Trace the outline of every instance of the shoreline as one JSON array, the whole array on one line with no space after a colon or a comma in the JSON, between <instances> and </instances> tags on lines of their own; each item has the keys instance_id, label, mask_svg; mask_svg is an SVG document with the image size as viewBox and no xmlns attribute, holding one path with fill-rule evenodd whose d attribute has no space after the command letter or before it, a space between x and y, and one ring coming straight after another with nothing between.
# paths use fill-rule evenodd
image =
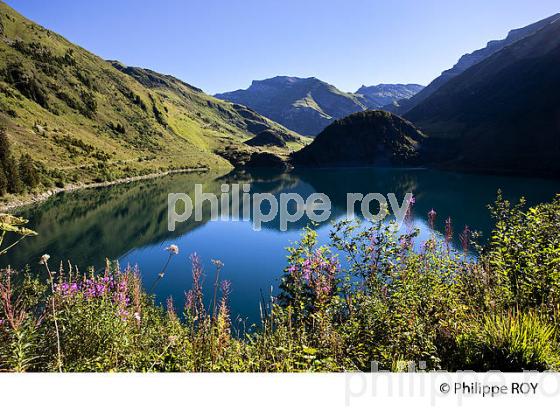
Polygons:
<instances>
[{"instance_id":1,"label":"shoreline","mask_svg":"<svg viewBox=\"0 0 560 410\"><path fill-rule=\"evenodd\" d=\"M174 174L197 172L208 172L210 168L204 167L200 168L186 168L142 175L117 179L110 181L90 183L82 183L68 184L67 186L60 188L52 188L44 192L34 194L28 197L13 199L5 203L0 204L0 212L6 212L29 205L42 202L55 195L64 192L69 192L84 189L105 187L133 182L161 177Z\"/></svg>"}]
</instances>

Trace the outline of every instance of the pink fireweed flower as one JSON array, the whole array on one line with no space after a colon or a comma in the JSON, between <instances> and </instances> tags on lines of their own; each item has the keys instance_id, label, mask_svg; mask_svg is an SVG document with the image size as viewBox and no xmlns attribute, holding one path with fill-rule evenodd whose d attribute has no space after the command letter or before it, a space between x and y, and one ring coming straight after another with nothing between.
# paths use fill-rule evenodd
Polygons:
<instances>
[{"instance_id":1,"label":"pink fireweed flower","mask_svg":"<svg viewBox=\"0 0 560 410\"><path fill-rule=\"evenodd\" d=\"M72 296L77 294L80 290L79 284L74 282L72 283L62 282L64 283L55 284L55 291L62 296Z\"/></svg>"},{"instance_id":2,"label":"pink fireweed flower","mask_svg":"<svg viewBox=\"0 0 560 410\"><path fill-rule=\"evenodd\" d=\"M412 228L412 213L413 207L416 201L416 200L413 194L408 200L407 202L407 206L404 220L406 225L409 230Z\"/></svg>"},{"instance_id":3,"label":"pink fireweed flower","mask_svg":"<svg viewBox=\"0 0 560 410\"><path fill-rule=\"evenodd\" d=\"M453 234L452 221L450 217L446 219L445 224L445 241L448 247L453 237Z\"/></svg>"},{"instance_id":4,"label":"pink fireweed flower","mask_svg":"<svg viewBox=\"0 0 560 410\"><path fill-rule=\"evenodd\" d=\"M185 310L189 312L191 312L194 308L194 292L192 289L186 292L185 293L185 299L186 301L185 306Z\"/></svg>"},{"instance_id":5,"label":"pink fireweed flower","mask_svg":"<svg viewBox=\"0 0 560 410\"><path fill-rule=\"evenodd\" d=\"M466 224L463 231L460 235L461 242L464 253L467 253L469 249L469 244L471 235L471 231L467 225Z\"/></svg>"},{"instance_id":6,"label":"pink fireweed flower","mask_svg":"<svg viewBox=\"0 0 560 410\"><path fill-rule=\"evenodd\" d=\"M225 280L221 282L221 290L223 295L229 295L231 290L231 283L229 280Z\"/></svg>"},{"instance_id":7,"label":"pink fireweed flower","mask_svg":"<svg viewBox=\"0 0 560 410\"><path fill-rule=\"evenodd\" d=\"M431 229L433 230L435 225L435 222L437 214L435 210L432 207L431 211L428 212L428 221Z\"/></svg>"},{"instance_id":8,"label":"pink fireweed flower","mask_svg":"<svg viewBox=\"0 0 560 410\"><path fill-rule=\"evenodd\" d=\"M177 255L179 252L179 247L177 245L173 244L165 248L166 252L167 251L172 255Z\"/></svg>"},{"instance_id":9,"label":"pink fireweed flower","mask_svg":"<svg viewBox=\"0 0 560 410\"><path fill-rule=\"evenodd\" d=\"M311 254L302 262L297 266L292 265L288 269L289 272L296 272L301 271L301 276L296 280L299 280L312 291L318 303L323 303L327 301L333 291L336 279L336 275L339 266L337 257L327 257L324 250L320 249Z\"/></svg>"}]
</instances>

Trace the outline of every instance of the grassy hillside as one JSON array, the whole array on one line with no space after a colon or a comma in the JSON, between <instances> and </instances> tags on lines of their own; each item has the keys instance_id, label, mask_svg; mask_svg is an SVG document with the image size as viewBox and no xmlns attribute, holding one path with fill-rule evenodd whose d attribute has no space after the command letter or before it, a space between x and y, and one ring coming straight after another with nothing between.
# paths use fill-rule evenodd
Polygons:
<instances>
[{"instance_id":1,"label":"grassy hillside","mask_svg":"<svg viewBox=\"0 0 560 410\"><path fill-rule=\"evenodd\" d=\"M77 182L100 181L163 170L182 168L231 168L231 163L219 154L240 150L256 150L242 143L260 132L270 129L291 139L284 151L301 147L299 136L241 106L218 100L177 79L147 70L126 67L121 64L108 62L73 44L62 37L24 18L5 4L0 2L0 125L6 129L11 148L16 158L22 153L30 154L36 167L41 171L41 189L52 184L60 185Z\"/></svg>"}]
</instances>

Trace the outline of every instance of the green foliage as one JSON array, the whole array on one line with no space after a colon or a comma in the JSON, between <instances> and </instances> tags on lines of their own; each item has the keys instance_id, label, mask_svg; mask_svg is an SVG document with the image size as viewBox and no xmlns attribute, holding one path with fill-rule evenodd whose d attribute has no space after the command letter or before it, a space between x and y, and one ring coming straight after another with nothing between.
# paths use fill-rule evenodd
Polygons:
<instances>
[{"instance_id":1,"label":"green foliage","mask_svg":"<svg viewBox=\"0 0 560 410\"><path fill-rule=\"evenodd\" d=\"M22 181L27 187L31 188L35 188L39 183L39 177L38 172L30 155L28 154L22 154L19 161L19 172Z\"/></svg>"},{"instance_id":2,"label":"green foliage","mask_svg":"<svg viewBox=\"0 0 560 410\"><path fill-rule=\"evenodd\" d=\"M18 163L11 151L11 145L5 130L1 128L0 133L0 196L4 195L7 193L18 194L23 192L25 188L32 189L38 186L40 182L40 177L38 169L29 154L22 154Z\"/></svg>"},{"instance_id":3,"label":"green foliage","mask_svg":"<svg viewBox=\"0 0 560 410\"><path fill-rule=\"evenodd\" d=\"M495 220L495 228L492 233L490 244L484 256L484 260L496 276L503 294L503 304L524 308L545 305L552 308L560 304L560 238L558 234L560 230L560 196L556 197L552 203L539 205L527 209L523 199L519 204L513 205L499 197L495 205L491 207L491 213Z\"/></svg>"},{"instance_id":4,"label":"green foliage","mask_svg":"<svg viewBox=\"0 0 560 410\"><path fill-rule=\"evenodd\" d=\"M560 365L557 305L553 273L558 271L560 262L554 255L557 237L545 231L555 226L559 200L531 208L513 207L500 198L492 208L498 220L493 237L476 260L463 250L456 251L434 233L425 243L418 243L418 231L409 226L402 234L393 223L339 222L333 228L328 245L318 246L316 231L306 228L301 239L288 248L288 261L279 296L261 297L261 324L246 328L244 323L232 322L228 304L229 283L219 283L223 264L215 260L214 297L207 305L202 290L204 272L198 256L192 255L192 287L187 293L182 314L177 313L171 299L163 309L143 290L139 272L108 263L103 274L80 273L71 267L52 273L47 266L48 255L42 256L53 287L49 289L40 277L24 273L23 279L10 269L0 271L0 369L16 371L93 371L369 371L372 367L400 372L410 366L430 370L557 370ZM33 233L24 229L25 221L5 214L2 218L2 231L12 231L24 237ZM542 249L527 247L528 253L508 244L512 241L537 241ZM172 246L159 279L152 284L150 292L165 278L165 269L179 250ZM546 263L551 276L543 281L541 263ZM56 339L60 341L60 361ZM524 229L533 233L525 238Z\"/></svg>"},{"instance_id":5,"label":"green foliage","mask_svg":"<svg viewBox=\"0 0 560 410\"><path fill-rule=\"evenodd\" d=\"M82 101L84 106L80 110L83 115L89 118L93 118L94 115L97 109L97 103L95 97L93 93L89 91L82 91L81 96Z\"/></svg>"},{"instance_id":6,"label":"green foliage","mask_svg":"<svg viewBox=\"0 0 560 410\"><path fill-rule=\"evenodd\" d=\"M560 363L559 353L556 344L556 327L544 317L533 311L524 312L515 310L504 313L497 313L482 317L482 323L474 328L472 333L462 337L459 344L461 349L465 351L466 359L466 364L470 369L478 371L487 371L492 370L509 371L532 370L542 371L551 369L556 370Z\"/></svg>"},{"instance_id":7,"label":"green foliage","mask_svg":"<svg viewBox=\"0 0 560 410\"><path fill-rule=\"evenodd\" d=\"M28 220L8 214L0 213L0 257L4 254L10 249L12 248L23 239L28 236L34 236L38 234L36 232L29 229L24 226L28 223ZM20 238L13 240L15 241L3 249L2 248L5 238L8 233L15 235Z\"/></svg>"},{"instance_id":8,"label":"green foliage","mask_svg":"<svg viewBox=\"0 0 560 410\"><path fill-rule=\"evenodd\" d=\"M23 190L23 186L20 177L17 163L11 152L11 146L7 134L4 129L0 129L0 171L5 175L6 183L6 191L10 193L19 193Z\"/></svg>"},{"instance_id":9,"label":"green foliage","mask_svg":"<svg viewBox=\"0 0 560 410\"><path fill-rule=\"evenodd\" d=\"M0 196L3 196L7 194L8 190L8 181L3 169L3 167L0 167Z\"/></svg>"},{"instance_id":10,"label":"green foliage","mask_svg":"<svg viewBox=\"0 0 560 410\"><path fill-rule=\"evenodd\" d=\"M42 107L48 109L49 107L49 100L47 92L39 80L31 73L27 71L19 63L11 63L6 67L4 77L8 83L14 86L21 94L40 105Z\"/></svg>"}]
</instances>

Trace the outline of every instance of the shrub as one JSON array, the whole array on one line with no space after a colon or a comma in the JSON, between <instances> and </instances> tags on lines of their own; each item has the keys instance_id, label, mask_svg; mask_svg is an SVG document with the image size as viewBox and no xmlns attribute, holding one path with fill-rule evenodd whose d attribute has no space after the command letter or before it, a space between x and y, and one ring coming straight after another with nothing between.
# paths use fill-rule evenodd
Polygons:
<instances>
[{"instance_id":1,"label":"shrub","mask_svg":"<svg viewBox=\"0 0 560 410\"><path fill-rule=\"evenodd\" d=\"M22 95L35 102L47 110L49 107L49 100L47 92L39 81L33 74L28 72L18 63L10 63L7 67L5 77L7 82L15 87Z\"/></svg>"},{"instance_id":2,"label":"shrub","mask_svg":"<svg viewBox=\"0 0 560 410\"><path fill-rule=\"evenodd\" d=\"M0 196L3 196L7 194L8 190L8 181L4 172L3 167L0 166Z\"/></svg>"},{"instance_id":3,"label":"shrub","mask_svg":"<svg viewBox=\"0 0 560 410\"><path fill-rule=\"evenodd\" d=\"M515 372L527 370L534 370L541 371L551 369L558 369L560 361L556 347L556 327L541 315L533 311L511 310L505 313L486 314L482 318L481 324L474 328L474 332L463 336L459 341L459 345L466 359L465 367L477 371L486 371L493 370Z\"/></svg>"},{"instance_id":4,"label":"shrub","mask_svg":"<svg viewBox=\"0 0 560 410\"><path fill-rule=\"evenodd\" d=\"M0 129L0 171L5 175L6 187L6 191L10 193L20 193L24 189L21 181L17 163L11 152L11 145L5 129Z\"/></svg>"},{"instance_id":5,"label":"shrub","mask_svg":"<svg viewBox=\"0 0 560 410\"><path fill-rule=\"evenodd\" d=\"M39 176L37 170L31 157L29 154L22 154L19 161L19 171L22 181L27 187L31 188L35 188L39 183Z\"/></svg>"},{"instance_id":6,"label":"shrub","mask_svg":"<svg viewBox=\"0 0 560 410\"><path fill-rule=\"evenodd\" d=\"M495 221L495 227L492 233L490 242L483 256L483 262L487 264L490 271L496 275L504 304L524 308L533 307L544 304L552 308L560 303L560 235L560 195L555 198L552 203L538 205L527 209L523 199L516 205L511 205L509 201L505 201L499 193L498 199L494 205L490 207L491 213Z\"/></svg>"}]
</instances>

